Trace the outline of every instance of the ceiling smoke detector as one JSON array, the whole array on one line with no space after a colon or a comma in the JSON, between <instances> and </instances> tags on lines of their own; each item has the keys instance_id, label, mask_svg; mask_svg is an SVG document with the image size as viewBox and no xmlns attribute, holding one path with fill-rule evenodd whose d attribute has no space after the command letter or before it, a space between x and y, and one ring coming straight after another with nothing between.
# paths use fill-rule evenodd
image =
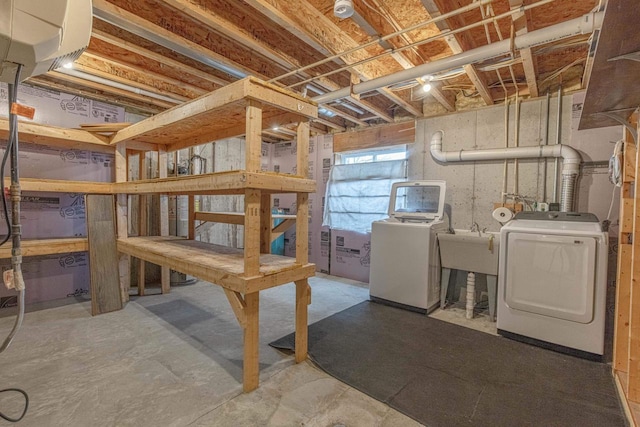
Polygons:
<instances>
[{"instance_id":1,"label":"ceiling smoke detector","mask_svg":"<svg viewBox=\"0 0 640 427\"><path fill-rule=\"evenodd\" d=\"M337 17L342 19L351 17L354 13L353 0L336 0L334 6L334 15Z\"/></svg>"}]
</instances>

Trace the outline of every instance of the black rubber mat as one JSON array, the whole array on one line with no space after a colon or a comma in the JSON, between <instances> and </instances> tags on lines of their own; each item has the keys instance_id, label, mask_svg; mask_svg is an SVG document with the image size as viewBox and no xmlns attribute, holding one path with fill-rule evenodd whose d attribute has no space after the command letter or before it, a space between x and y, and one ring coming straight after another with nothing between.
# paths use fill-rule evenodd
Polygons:
<instances>
[{"instance_id":1,"label":"black rubber mat","mask_svg":"<svg viewBox=\"0 0 640 427\"><path fill-rule=\"evenodd\" d=\"M366 301L309 326L309 352L311 359L329 374L396 409L427 426L626 426L626 420L618 399L609 366L498 337L441 321L416 313ZM294 333L270 344L276 348L292 350L294 346Z\"/></svg>"}]
</instances>

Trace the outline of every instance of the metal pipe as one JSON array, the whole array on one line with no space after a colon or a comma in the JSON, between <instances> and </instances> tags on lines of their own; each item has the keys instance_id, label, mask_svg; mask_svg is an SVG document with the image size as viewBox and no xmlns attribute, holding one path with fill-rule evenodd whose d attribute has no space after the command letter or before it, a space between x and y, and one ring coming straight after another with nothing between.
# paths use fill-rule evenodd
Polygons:
<instances>
[{"instance_id":1,"label":"metal pipe","mask_svg":"<svg viewBox=\"0 0 640 427\"><path fill-rule=\"evenodd\" d=\"M558 89L558 104L557 109L556 132L556 145L560 144L561 140L561 127L562 105L562 88L561 85ZM554 170L553 193L553 202L558 204L558 179L559 163L558 159L555 159L554 164Z\"/></svg>"},{"instance_id":2,"label":"metal pipe","mask_svg":"<svg viewBox=\"0 0 640 427\"><path fill-rule=\"evenodd\" d=\"M376 90L383 87L437 73L503 55L511 52L512 48L519 49L531 47L580 34L590 33L601 26L603 17L603 12L596 12L558 24L516 36L512 44L511 40L505 40L463 52L446 58L421 65L386 76L366 81L312 98L317 103L327 103L343 98Z\"/></svg>"},{"instance_id":3,"label":"metal pipe","mask_svg":"<svg viewBox=\"0 0 640 427\"><path fill-rule=\"evenodd\" d=\"M486 23L495 21L512 15L516 13L532 9L554 1L555 0L542 0L532 4L521 7L517 10L511 10L496 16L489 18L458 28L444 32L438 34L416 42L410 43L404 46L386 50L379 54L360 61L343 66L322 74L318 74L305 80L287 86L287 88L293 88L313 81L325 77L366 64L373 61L388 55L395 54L444 38L452 37L453 35L473 29ZM413 80L418 78L408 79Z\"/></svg>"},{"instance_id":4,"label":"metal pipe","mask_svg":"<svg viewBox=\"0 0 640 427\"><path fill-rule=\"evenodd\" d=\"M387 35L382 37L377 37L373 40L361 45L327 57L314 63L303 66L267 81L272 83L302 72L307 70L341 58L341 57L380 43L403 34L458 15L464 13L491 2L493 0L482 0L471 3L470 4L447 13L440 15L406 28Z\"/></svg>"}]
</instances>

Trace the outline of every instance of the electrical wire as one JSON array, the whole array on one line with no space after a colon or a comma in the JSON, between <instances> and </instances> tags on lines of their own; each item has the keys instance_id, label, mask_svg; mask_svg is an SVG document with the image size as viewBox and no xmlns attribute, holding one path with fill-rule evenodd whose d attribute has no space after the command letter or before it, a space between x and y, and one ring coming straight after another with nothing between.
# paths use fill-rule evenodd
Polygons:
<instances>
[{"instance_id":1,"label":"electrical wire","mask_svg":"<svg viewBox=\"0 0 640 427\"><path fill-rule=\"evenodd\" d=\"M19 393L23 395L25 399L25 405L22 414L17 418L12 418L8 416L1 412L0 413L0 418L13 423L16 423L22 420L26 414L29 406L29 399L28 395L24 390L17 388L8 388L6 389L0 390L0 393L9 392L15 392Z\"/></svg>"},{"instance_id":2,"label":"electrical wire","mask_svg":"<svg viewBox=\"0 0 640 427\"><path fill-rule=\"evenodd\" d=\"M12 105L17 102L22 65L18 63L15 78L15 82L13 85L9 84L9 97L8 101L9 111L9 139L0 170L0 177L3 181L1 186L4 190L4 170L8 156L7 153L12 152L12 187L14 183L14 175L17 175L18 165L13 163L17 160L18 136L18 127L17 118L15 114L11 112ZM12 329L0 347L0 354L8 348L17 332L21 326L23 321L25 308L25 291L23 285L18 294L18 313ZM15 391L22 394L25 398L25 406L21 415L17 418L10 418L0 411L0 417L7 421L15 423L23 419L28 409L29 403L28 395L24 390L16 388L0 389L0 393ZM8 215L6 195L3 190L2 198L5 217L7 224L7 235L0 245L5 244L12 235L12 228L8 219ZM21 272L18 270L17 275L21 282Z\"/></svg>"}]
</instances>

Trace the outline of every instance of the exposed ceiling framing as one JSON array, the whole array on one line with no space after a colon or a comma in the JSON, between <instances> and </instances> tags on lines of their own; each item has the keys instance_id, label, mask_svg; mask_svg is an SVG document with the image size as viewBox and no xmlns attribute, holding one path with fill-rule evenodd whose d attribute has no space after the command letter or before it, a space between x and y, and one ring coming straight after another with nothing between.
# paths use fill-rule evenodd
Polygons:
<instances>
[{"instance_id":1,"label":"exposed ceiling framing","mask_svg":"<svg viewBox=\"0 0 640 427\"><path fill-rule=\"evenodd\" d=\"M248 75L252 75L313 97L338 90L357 83L389 75L520 34L582 16L598 6L598 0L556 0L538 7L539 0L373 0L353 0L355 12L351 18L339 19L333 15L333 0L93 0L94 13L93 34L89 48L76 62L73 70L59 70L31 79L30 83L118 104L140 113L153 114L199 96ZM312 126L314 132L342 132L348 129L491 105L516 95L536 97L555 90L561 85L566 92L582 88L589 77L589 35L518 51L483 63L469 64L441 75L429 76L341 99L321 106L321 117ZM292 139L296 132L284 129L265 131L265 137L271 140ZM431 92L425 93L421 88L426 79L433 79ZM525 13L521 6L537 5Z\"/></svg>"}]
</instances>

